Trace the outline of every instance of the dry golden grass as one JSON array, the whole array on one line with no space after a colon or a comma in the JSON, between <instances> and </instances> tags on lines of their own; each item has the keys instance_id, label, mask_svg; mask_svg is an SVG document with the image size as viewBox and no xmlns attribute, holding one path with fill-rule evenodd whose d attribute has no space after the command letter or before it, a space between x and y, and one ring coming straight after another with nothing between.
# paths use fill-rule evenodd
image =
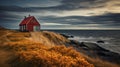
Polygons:
<instances>
[{"instance_id":1,"label":"dry golden grass","mask_svg":"<svg viewBox=\"0 0 120 67\"><path fill-rule=\"evenodd\" d=\"M31 37L32 39L30 40L37 42L43 43L45 45L50 46L48 47L56 45L61 45L65 44L69 42L69 40L59 34L51 32L45 31L41 32L31 32Z\"/></svg>"},{"instance_id":2,"label":"dry golden grass","mask_svg":"<svg viewBox=\"0 0 120 67\"><path fill-rule=\"evenodd\" d=\"M11 58L11 63L13 67L27 67L25 66L30 67L35 67L33 66L40 67L38 66L46 67L50 66L50 67L54 66L52 67L56 66L54 67L74 67L72 66L77 67L79 66L84 67L93 67L93 65L88 63L78 52L71 48L67 48L64 46L55 46L51 48L44 45L40 43L31 42L27 40L23 40L25 41L13 42L9 42L4 45L6 47L4 48L9 47L9 49L11 49L15 51L16 55L12 60ZM16 58L17 56L17 60ZM22 64L24 65L21 65Z\"/></svg>"},{"instance_id":3,"label":"dry golden grass","mask_svg":"<svg viewBox=\"0 0 120 67\"><path fill-rule=\"evenodd\" d=\"M18 41L23 40L27 37L30 37L30 33L26 32L28 33L24 33L18 32L17 33L13 33L9 35L7 35L7 38L11 41Z\"/></svg>"},{"instance_id":4,"label":"dry golden grass","mask_svg":"<svg viewBox=\"0 0 120 67\"><path fill-rule=\"evenodd\" d=\"M41 43L39 42L32 41L26 38L30 37L30 35L29 33L21 33L17 32L19 33L13 33L9 35L7 35L7 37L10 41L9 42L5 42L3 46L3 48L7 48L7 50L11 50L15 52L15 56L9 60L10 63L12 67L49 67L47 66L52 67L74 67L72 66L77 67L79 66L84 67L93 67L93 65L87 62L78 52L71 48L67 48L64 46L57 46L51 47L44 45L44 42ZM66 42L68 42L68 40L63 37L58 34L56 34L52 32L51 33L47 32L40 32L40 35L39 36L47 40L43 40L46 41L48 45L52 45L52 43L61 45L62 44ZM29 36L27 36L28 34ZM48 39L48 43L47 41ZM20 38L22 39L19 39Z\"/></svg>"},{"instance_id":5,"label":"dry golden grass","mask_svg":"<svg viewBox=\"0 0 120 67\"><path fill-rule=\"evenodd\" d=\"M82 54L79 53L81 52L78 52L71 47L68 47L68 48L63 45L68 42L70 41L68 40L62 36L56 33L46 31L42 32L31 32L33 33L25 32L18 32L14 31L10 34L5 36L4 39L3 43L2 48L13 51L15 55L9 60L10 66L11 67L95 67L117 67L117 65L108 63L109 62L103 62L103 61L99 59L99 60L94 59ZM55 46L55 45L59 45L60 46ZM54 47L49 47L49 46L53 46ZM7 41L8 40L10 41Z\"/></svg>"},{"instance_id":6,"label":"dry golden grass","mask_svg":"<svg viewBox=\"0 0 120 67\"><path fill-rule=\"evenodd\" d=\"M17 57L16 61L14 61L12 62L12 66L17 67L27 67L25 66L30 67L80 67L78 66L83 67L93 67L93 65L87 62L79 53L74 50L70 48L66 48L65 46L55 46L51 48L47 48L46 46L46 48L43 46L44 47L40 46L42 47L37 49L33 47L32 46L32 50L31 48L26 48L29 50L22 50L17 52L16 55L17 53L16 57ZM57 50L59 49L63 48L62 49L64 50ZM70 51L68 54L69 49ZM22 64L24 65L21 65Z\"/></svg>"}]
</instances>

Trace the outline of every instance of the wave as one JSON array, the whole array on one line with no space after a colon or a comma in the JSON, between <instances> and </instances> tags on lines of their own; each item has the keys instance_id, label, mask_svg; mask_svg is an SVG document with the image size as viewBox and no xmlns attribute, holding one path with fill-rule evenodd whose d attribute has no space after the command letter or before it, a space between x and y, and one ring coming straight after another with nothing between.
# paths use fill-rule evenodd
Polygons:
<instances>
[{"instance_id":1,"label":"wave","mask_svg":"<svg viewBox=\"0 0 120 67\"><path fill-rule=\"evenodd\" d=\"M115 38L103 37L94 37L90 36L88 37L78 36L74 36L74 38L68 38L71 40L76 40L80 42L82 41L87 42L95 42L101 40L106 42L107 44L107 41L113 40Z\"/></svg>"},{"instance_id":2,"label":"wave","mask_svg":"<svg viewBox=\"0 0 120 67\"><path fill-rule=\"evenodd\" d=\"M112 42L117 39L109 37L96 37L88 36L90 37L78 36L74 36L74 38L68 38L71 40L75 40L81 42L90 42L95 43L104 48L113 52L119 53L120 55L120 48L119 50L120 46L120 45L118 45L119 40L118 42ZM104 41L104 43L97 43L97 41L99 41L100 40Z\"/></svg>"}]
</instances>

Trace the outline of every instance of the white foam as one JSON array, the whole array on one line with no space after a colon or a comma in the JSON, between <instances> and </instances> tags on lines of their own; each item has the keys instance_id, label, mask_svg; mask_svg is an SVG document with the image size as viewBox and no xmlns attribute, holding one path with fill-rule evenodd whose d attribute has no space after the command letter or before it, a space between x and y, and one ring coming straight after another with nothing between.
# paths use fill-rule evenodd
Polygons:
<instances>
[{"instance_id":1,"label":"white foam","mask_svg":"<svg viewBox=\"0 0 120 67\"><path fill-rule=\"evenodd\" d=\"M68 38L71 40L76 40L80 42L89 42L96 43L103 48L105 48L106 49L120 54L120 46L115 44L114 42L113 44L112 40L115 40L115 38L103 37L95 37L89 36L91 37L84 37L76 36L73 38ZM99 41L100 40L104 41L104 43L97 43L97 41Z\"/></svg>"}]
</instances>

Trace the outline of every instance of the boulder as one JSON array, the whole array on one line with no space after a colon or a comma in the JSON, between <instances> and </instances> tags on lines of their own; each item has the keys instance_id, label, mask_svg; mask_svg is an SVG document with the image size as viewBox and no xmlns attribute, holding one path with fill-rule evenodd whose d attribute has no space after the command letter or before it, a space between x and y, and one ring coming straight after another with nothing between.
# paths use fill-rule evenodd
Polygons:
<instances>
[{"instance_id":1,"label":"boulder","mask_svg":"<svg viewBox=\"0 0 120 67\"><path fill-rule=\"evenodd\" d=\"M98 43L104 43L104 41L100 40L98 41L96 42Z\"/></svg>"}]
</instances>

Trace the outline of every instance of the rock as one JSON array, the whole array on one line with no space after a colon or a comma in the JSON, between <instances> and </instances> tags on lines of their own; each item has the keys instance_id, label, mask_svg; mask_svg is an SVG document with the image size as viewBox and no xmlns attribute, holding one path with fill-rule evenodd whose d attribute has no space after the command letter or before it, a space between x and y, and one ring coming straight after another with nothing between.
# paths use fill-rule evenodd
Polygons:
<instances>
[{"instance_id":1,"label":"rock","mask_svg":"<svg viewBox=\"0 0 120 67\"><path fill-rule=\"evenodd\" d=\"M70 40L71 44L75 44L76 45L80 44L78 41L74 40Z\"/></svg>"},{"instance_id":2,"label":"rock","mask_svg":"<svg viewBox=\"0 0 120 67\"><path fill-rule=\"evenodd\" d=\"M104 43L104 41L100 40L98 41L96 42L98 43Z\"/></svg>"},{"instance_id":3,"label":"rock","mask_svg":"<svg viewBox=\"0 0 120 67\"><path fill-rule=\"evenodd\" d=\"M75 36L63 34L59 34L65 37L66 38L73 38Z\"/></svg>"}]
</instances>

